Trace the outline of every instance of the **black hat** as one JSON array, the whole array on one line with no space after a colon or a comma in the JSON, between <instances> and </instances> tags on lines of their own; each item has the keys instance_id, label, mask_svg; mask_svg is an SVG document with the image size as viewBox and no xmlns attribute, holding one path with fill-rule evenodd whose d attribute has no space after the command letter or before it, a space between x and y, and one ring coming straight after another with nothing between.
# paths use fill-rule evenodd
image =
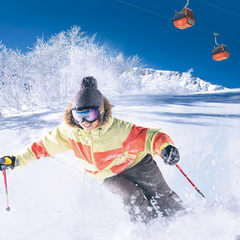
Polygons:
<instances>
[{"instance_id":1,"label":"black hat","mask_svg":"<svg viewBox=\"0 0 240 240\"><path fill-rule=\"evenodd\" d=\"M103 97L102 93L98 90L97 86L97 82L95 78L91 76L87 77L85 77L80 84L80 89L77 93L73 100L73 108L75 108L79 110L84 109L94 108L98 108L103 105Z\"/></svg>"}]
</instances>

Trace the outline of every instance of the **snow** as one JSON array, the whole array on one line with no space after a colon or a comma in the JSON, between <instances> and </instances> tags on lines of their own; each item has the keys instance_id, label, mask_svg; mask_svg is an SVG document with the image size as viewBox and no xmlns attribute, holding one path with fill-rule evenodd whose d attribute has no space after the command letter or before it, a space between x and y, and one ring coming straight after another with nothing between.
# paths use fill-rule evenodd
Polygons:
<instances>
[{"instance_id":1,"label":"snow","mask_svg":"<svg viewBox=\"0 0 240 240\"><path fill-rule=\"evenodd\" d=\"M174 71L158 70L147 68L139 68L135 67L131 71L125 72L121 75L120 80L126 81L128 87L122 90L125 93L130 91L130 94L182 94L201 92L213 91L227 89L222 86L210 83L199 78L193 75L193 68L184 73Z\"/></svg>"},{"instance_id":2,"label":"snow","mask_svg":"<svg viewBox=\"0 0 240 240\"><path fill-rule=\"evenodd\" d=\"M21 51L7 48L0 42L0 117L10 116L8 111L17 113L31 109L35 109L44 106L51 108L53 106L60 105L74 95L79 86L79 82L83 77L91 75L97 79L99 89L108 96L140 94L182 94L220 90L225 88L222 86L210 83L193 75L193 69L183 72L156 70L144 67L138 56L126 57L120 52L116 51L105 44L101 44L95 40L95 35L91 37L87 36L85 32L82 32L80 27L74 26L70 30L54 35L46 41L44 38L38 39L34 47L26 53L21 53Z\"/></svg>"},{"instance_id":3,"label":"snow","mask_svg":"<svg viewBox=\"0 0 240 240\"><path fill-rule=\"evenodd\" d=\"M109 96L110 100L114 106L113 112L114 116L146 127L160 127L171 136L181 153L180 166L197 187L202 191L206 198L202 198L175 166L171 167L164 164L160 157L155 158L168 184L182 199L187 208L188 213L167 221L161 218L154 220L150 225L134 224L130 222L127 215L122 209L122 203L114 196L109 193L96 181L83 172L71 152L49 158L39 160L20 170L7 172L9 195L10 212L6 212L6 199L3 179L0 175L0 231L2 240L40 240L44 239L75 240L109 239L118 240L143 240L147 239L178 240L200 240L204 239L225 240L235 239L240 233L240 192L239 188L240 176L240 123L240 89L213 92L179 95L127 95ZM43 107L31 112L24 112L1 119L0 126L0 156L14 153L55 126L62 121L62 115L67 103L57 108Z\"/></svg>"}]
</instances>

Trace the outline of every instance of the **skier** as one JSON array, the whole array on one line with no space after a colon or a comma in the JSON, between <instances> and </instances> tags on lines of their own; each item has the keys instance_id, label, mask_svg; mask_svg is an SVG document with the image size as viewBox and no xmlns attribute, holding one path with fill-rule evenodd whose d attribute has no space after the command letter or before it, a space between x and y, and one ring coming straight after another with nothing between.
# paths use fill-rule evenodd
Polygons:
<instances>
[{"instance_id":1,"label":"skier","mask_svg":"<svg viewBox=\"0 0 240 240\"><path fill-rule=\"evenodd\" d=\"M42 157L50 157L72 149L76 157L86 172L99 181L113 193L118 195L123 202L124 208L129 214L131 221L148 223L159 215L168 217L173 215L179 211L184 209L181 201L177 194L171 190L163 178L162 174L152 156L156 154L162 157L165 164L174 165L180 160L180 155L171 138L160 129L155 129L140 127L128 122L112 117L112 106L97 88L97 82L95 78L91 77L85 77L81 82L80 89L68 106L64 114L64 121L53 130L45 134L41 139L37 140L18 153L0 158L0 170L15 169L21 168Z\"/></svg>"}]
</instances>

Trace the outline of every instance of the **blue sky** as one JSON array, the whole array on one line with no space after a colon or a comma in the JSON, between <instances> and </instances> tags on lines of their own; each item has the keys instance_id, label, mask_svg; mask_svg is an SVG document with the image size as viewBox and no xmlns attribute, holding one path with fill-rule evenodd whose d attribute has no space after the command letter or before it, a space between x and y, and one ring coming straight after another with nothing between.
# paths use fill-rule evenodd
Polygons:
<instances>
[{"instance_id":1,"label":"blue sky","mask_svg":"<svg viewBox=\"0 0 240 240\"><path fill-rule=\"evenodd\" d=\"M240 88L240 79L239 75L240 69L240 0L190 0L188 7L193 11L196 21L195 26L181 31L173 26L172 19L175 11L181 10L185 5L187 1L183 0L88 0L60 0L56 1L50 0L10 0L1 2L0 15L0 41L8 48L19 49L24 53L35 44L37 38L44 35L46 39L62 30L66 31L75 25L79 26L90 35L97 33L97 40L103 43L108 43L114 50L121 51L127 56L138 55L148 67L160 70L171 70L183 72L193 69L193 74L205 80L231 88ZM229 60L218 62L212 60L211 51L215 45L213 32L219 33L217 40L219 44L226 44L230 52Z\"/></svg>"}]
</instances>

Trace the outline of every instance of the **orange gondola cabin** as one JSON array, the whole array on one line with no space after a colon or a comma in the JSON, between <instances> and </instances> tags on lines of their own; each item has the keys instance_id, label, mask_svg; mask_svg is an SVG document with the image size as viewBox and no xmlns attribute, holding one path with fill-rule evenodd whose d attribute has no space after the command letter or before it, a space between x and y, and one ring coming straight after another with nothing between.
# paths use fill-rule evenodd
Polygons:
<instances>
[{"instance_id":1,"label":"orange gondola cabin","mask_svg":"<svg viewBox=\"0 0 240 240\"><path fill-rule=\"evenodd\" d=\"M230 55L229 51L226 45L222 44L223 45L218 45L218 46L213 48L212 52L212 56L215 61L221 61L227 59L228 59L229 55Z\"/></svg>"},{"instance_id":2,"label":"orange gondola cabin","mask_svg":"<svg viewBox=\"0 0 240 240\"><path fill-rule=\"evenodd\" d=\"M195 24L195 19L193 14L191 10L187 8L185 8L180 11L176 12L175 13L173 17L173 23L175 26L176 27L180 29L185 29L191 27Z\"/></svg>"}]
</instances>

